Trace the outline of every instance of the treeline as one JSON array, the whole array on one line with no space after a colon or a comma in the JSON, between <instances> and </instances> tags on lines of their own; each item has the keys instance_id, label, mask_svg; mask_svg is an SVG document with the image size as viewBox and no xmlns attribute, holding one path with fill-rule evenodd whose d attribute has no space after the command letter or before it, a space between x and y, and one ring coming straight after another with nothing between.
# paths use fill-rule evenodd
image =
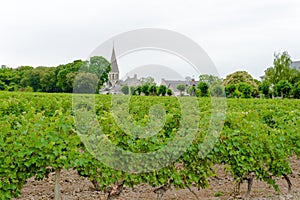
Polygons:
<instances>
[{"instance_id":1,"label":"treeline","mask_svg":"<svg viewBox=\"0 0 300 200\"><path fill-rule=\"evenodd\" d=\"M273 62L273 66L268 68L267 69L261 81L254 79L248 72L244 71L238 71L228 75L226 77L224 80L216 76L210 75L199 75L199 83L196 87L192 86L187 87L184 85L178 85L176 88L182 92L186 92L192 96L222 96L226 95L227 98L295 98L300 99L300 73L299 69L291 68L292 60L287 52L285 52L276 54Z\"/></svg>"},{"instance_id":2,"label":"treeline","mask_svg":"<svg viewBox=\"0 0 300 200\"><path fill-rule=\"evenodd\" d=\"M155 82L153 77L147 76L149 77L143 77L140 79L141 85L136 86L132 86L124 85L121 87L121 92L126 95L135 95L154 96L164 96L168 95L169 96L173 95L173 94L172 90L168 88L164 85L157 86Z\"/></svg>"},{"instance_id":3,"label":"treeline","mask_svg":"<svg viewBox=\"0 0 300 200\"><path fill-rule=\"evenodd\" d=\"M229 98L295 98L300 99L300 71L291 67L292 60L287 52L276 54L275 55L273 66L267 69L261 81L254 79L247 71L237 71L231 74L227 75L225 79L219 78L219 77L207 74L203 74L199 76L199 83L193 86L182 84L178 84L176 88L180 93L181 96L185 95L201 97L206 97L213 96L218 97L225 96ZM151 82L151 77L148 77L149 80L144 82L142 86L134 87L122 86L121 91L125 94L153 96L163 96L167 93L170 96L174 92L164 86L156 86L155 83ZM187 82L192 79L190 77L186 77Z\"/></svg>"},{"instance_id":4,"label":"treeline","mask_svg":"<svg viewBox=\"0 0 300 200\"><path fill-rule=\"evenodd\" d=\"M89 61L76 60L71 63L65 64L60 65L56 67L38 67L34 68L30 66L21 66L15 69L2 65L0 69L0 90L11 91L45 92L53 93L56 92L64 92L69 93L73 92L74 80L79 71L82 72L91 77L95 77L99 80L98 87L101 87L108 79L108 74L110 70L110 64L105 58L98 56L94 56L96 57L91 57Z\"/></svg>"},{"instance_id":5,"label":"treeline","mask_svg":"<svg viewBox=\"0 0 300 200\"><path fill-rule=\"evenodd\" d=\"M273 65L267 69L264 76L261 81L254 79L247 71L238 71L228 75L223 79L216 76L204 74L199 76L199 83L193 86L182 84L177 85L176 89L183 95L203 97L216 96L218 97L226 95L227 98L256 98L260 97L267 98L273 98L277 97L284 98L300 98L300 71L296 69L291 68L291 58L287 52L275 54ZM87 76L80 76L79 86L90 88L93 86L87 80L99 80L96 91L100 89L103 84L108 81L108 74L110 70L110 63L103 57L96 56L87 61L77 60L71 63L60 65L56 67L40 67L34 68L30 66L22 66L15 69L9 68L2 64L0 70L0 90L13 91L46 92L62 92L69 93L73 92L75 78L79 70L88 73ZM152 96L158 96L173 95L175 92L163 85L157 86L152 77L141 78L142 85L138 86L130 86L125 85L120 88L123 94ZM186 77L187 80L192 78Z\"/></svg>"},{"instance_id":6,"label":"treeline","mask_svg":"<svg viewBox=\"0 0 300 200\"><path fill-rule=\"evenodd\" d=\"M292 60L287 52L286 52L276 54L273 62L273 66L268 68L265 72L265 74L262 78L262 81L255 80L251 75L244 71L239 71L231 74L226 77L223 84L225 87L226 96L234 98L250 98L254 97L273 98L277 97L284 98L300 98L300 73L299 69L291 68Z\"/></svg>"},{"instance_id":7,"label":"treeline","mask_svg":"<svg viewBox=\"0 0 300 200\"><path fill-rule=\"evenodd\" d=\"M137 95L154 96L166 96L166 95L170 96L173 94L172 90L168 88L164 85L157 86L154 84L148 85L150 84L142 84L144 85L137 86L133 86L123 85L121 88L122 93L126 95L130 94L131 95Z\"/></svg>"}]
</instances>

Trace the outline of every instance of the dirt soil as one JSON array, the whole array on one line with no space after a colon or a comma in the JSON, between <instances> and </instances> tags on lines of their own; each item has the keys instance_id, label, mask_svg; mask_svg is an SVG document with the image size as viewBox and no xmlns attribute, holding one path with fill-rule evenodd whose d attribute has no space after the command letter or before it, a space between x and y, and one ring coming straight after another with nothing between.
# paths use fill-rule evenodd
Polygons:
<instances>
[{"instance_id":1,"label":"dirt soil","mask_svg":"<svg viewBox=\"0 0 300 200\"><path fill-rule=\"evenodd\" d=\"M187 189L182 189L178 190L172 189L168 190L163 197L164 200L197 200L197 198L203 200L217 200L234 199L231 195L234 188L234 182L232 177L224 172L224 166L215 166L218 171L218 176L210 179L210 188L198 190L194 187L190 187L195 193L197 197ZM293 172L293 174L289 176L293 185L292 191L288 194L288 187L286 181L283 179L278 179L278 183L282 193L278 195L274 190L265 183L258 180L254 181L251 193L251 199L268 200L266 199L291 200L300 200L300 159L294 158L291 161ZM63 170L61 174L61 182L60 180L62 199L65 200L87 200L100 199L104 200L107 199L107 195L102 192L95 191L93 185L88 179L81 177L73 170ZM40 181L34 180L34 178L29 179L27 184L23 187L21 197L14 200L43 200L54 199L54 172L47 178ZM147 185L141 185L133 188L124 187L123 191L117 200L156 200L156 194L152 192L155 189ZM241 185L241 195L240 200L245 195L247 186L246 182Z\"/></svg>"}]
</instances>

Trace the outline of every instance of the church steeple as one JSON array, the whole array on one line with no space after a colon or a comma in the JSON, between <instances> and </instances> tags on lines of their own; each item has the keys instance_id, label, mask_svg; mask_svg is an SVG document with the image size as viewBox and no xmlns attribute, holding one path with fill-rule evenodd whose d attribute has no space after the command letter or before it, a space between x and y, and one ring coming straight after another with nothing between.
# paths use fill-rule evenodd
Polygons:
<instances>
[{"instance_id":1,"label":"church steeple","mask_svg":"<svg viewBox=\"0 0 300 200\"><path fill-rule=\"evenodd\" d=\"M116 57L115 53L114 44L113 45L112 53L111 60L111 72L115 73L119 73L119 71Z\"/></svg>"},{"instance_id":2,"label":"church steeple","mask_svg":"<svg viewBox=\"0 0 300 200\"><path fill-rule=\"evenodd\" d=\"M109 85L110 87L114 87L119 80L119 70L117 61L114 47L114 44L113 44L111 60L111 70L109 74Z\"/></svg>"}]
</instances>

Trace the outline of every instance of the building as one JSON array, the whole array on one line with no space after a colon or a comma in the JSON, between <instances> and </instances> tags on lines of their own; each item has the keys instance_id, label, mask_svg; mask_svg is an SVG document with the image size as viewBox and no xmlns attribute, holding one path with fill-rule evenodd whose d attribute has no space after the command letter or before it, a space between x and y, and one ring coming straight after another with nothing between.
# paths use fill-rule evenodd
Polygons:
<instances>
[{"instance_id":1,"label":"building","mask_svg":"<svg viewBox=\"0 0 300 200\"><path fill-rule=\"evenodd\" d=\"M295 69L300 70L300 61L295 61L293 62L292 62L290 67L293 69Z\"/></svg>"},{"instance_id":2,"label":"building","mask_svg":"<svg viewBox=\"0 0 300 200\"><path fill-rule=\"evenodd\" d=\"M176 96L180 96L180 92L177 88L178 85L182 84L186 86L186 89L191 86L197 86L199 83L199 81L195 81L194 79L182 81L183 80L168 80L162 79L161 84L161 85L165 85L168 88L172 90L174 95ZM183 95L188 95L186 91L185 92L184 90Z\"/></svg>"},{"instance_id":3,"label":"building","mask_svg":"<svg viewBox=\"0 0 300 200\"><path fill-rule=\"evenodd\" d=\"M106 93L115 94L122 94L121 90L122 86L126 85L130 87L133 86L137 87L135 86L141 85L141 83L136 74L131 78L132 77L127 77L126 80L120 80L120 76L119 69L117 61L114 46L112 50L111 63L111 70L108 75L108 81L100 91L101 94L108 94Z\"/></svg>"},{"instance_id":4,"label":"building","mask_svg":"<svg viewBox=\"0 0 300 200\"><path fill-rule=\"evenodd\" d=\"M136 87L143 84L141 82L137 77L137 74L134 74L134 76L132 78L128 76L125 81L121 80L119 81L119 85L124 86L122 85L126 85L130 87L132 86Z\"/></svg>"},{"instance_id":5,"label":"building","mask_svg":"<svg viewBox=\"0 0 300 200\"><path fill-rule=\"evenodd\" d=\"M119 70L117 61L115 53L115 51L114 46L112 50L111 63L111 70L108 75L109 81L107 82L107 86L110 88L115 86L118 83L119 79Z\"/></svg>"},{"instance_id":6,"label":"building","mask_svg":"<svg viewBox=\"0 0 300 200\"><path fill-rule=\"evenodd\" d=\"M111 63L111 70L109 74L108 75L108 81L100 91L101 94L122 94L121 90L122 86L126 85L130 87L132 86L136 87L142 85L141 81L138 78L136 73L133 77L128 77L124 80L120 80L119 69L117 61L114 46L112 50ZM182 81L183 80L168 80L162 79L161 84L172 90L172 91L175 96L180 96L180 92L177 88L178 85L182 84L186 86L186 89L191 86L197 86L199 82L200 81L195 81L194 79ZM188 95L186 91L185 92L184 90L183 95Z\"/></svg>"}]
</instances>

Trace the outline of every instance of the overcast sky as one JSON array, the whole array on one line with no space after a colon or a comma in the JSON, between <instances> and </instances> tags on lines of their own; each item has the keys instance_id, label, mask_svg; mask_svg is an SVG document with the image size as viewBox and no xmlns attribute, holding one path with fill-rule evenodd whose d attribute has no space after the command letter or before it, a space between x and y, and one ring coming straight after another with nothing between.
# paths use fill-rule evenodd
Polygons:
<instances>
[{"instance_id":1,"label":"overcast sky","mask_svg":"<svg viewBox=\"0 0 300 200\"><path fill-rule=\"evenodd\" d=\"M16 67L21 65L42 66L55 66L78 59L86 59L96 47L113 36L131 30L143 28L159 28L172 30L185 35L199 44L212 59L222 77L237 70L246 70L256 78L264 74L264 70L272 64L274 52L288 51L293 60L300 60L300 0L294 0L183 0L108 0L104 1L96 0L79 1L75 0L12 0L6 1L0 0L0 64L4 64L10 67Z\"/></svg>"}]
</instances>

